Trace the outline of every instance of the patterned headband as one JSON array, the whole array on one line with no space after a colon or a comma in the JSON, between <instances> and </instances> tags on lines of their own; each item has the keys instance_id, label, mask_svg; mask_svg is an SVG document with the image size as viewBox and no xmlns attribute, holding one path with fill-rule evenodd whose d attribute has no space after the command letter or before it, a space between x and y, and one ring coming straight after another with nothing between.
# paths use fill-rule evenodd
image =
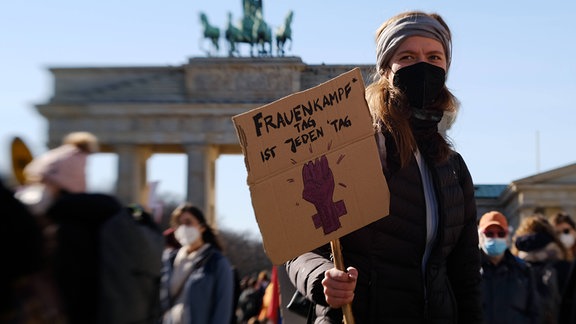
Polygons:
<instances>
[{"instance_id":1,"label":"patterned headband","mask_svg":"<svg viewBox=\"0 0 576 324\"><path fill-rule=\"evenodd\" d=\"M447 62L447 68L449 68L451 61L451 41L449 31L437 20L427 15L421 14L416 14L404 17L392 23L382 30L377 39L377 66L378 72L382 74L395 51L405 38L412 36L421 36L435 39L442 43L444 48Z\"/></svg>"}]
</instances>

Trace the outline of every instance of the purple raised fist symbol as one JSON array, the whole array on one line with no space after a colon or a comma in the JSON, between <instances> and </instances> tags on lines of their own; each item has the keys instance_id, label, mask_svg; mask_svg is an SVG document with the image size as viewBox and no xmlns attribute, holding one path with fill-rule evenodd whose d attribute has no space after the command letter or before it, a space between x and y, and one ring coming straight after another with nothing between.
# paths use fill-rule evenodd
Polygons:
<instances>
[{"instance_id":1,"label":"purple raised fist symbol","mask_svg":"<svg viewBox=\"0 0 576 324\"><path fill-rule=\"evenodd\" d=\"M302 174L304 186L302 195L303 199L313 204L316 208L317 214L312 216L315 228L323 227L325 235L337 230L341 225L339 217L347 213L346 207L344 201L333 202L333 196L335 185L333 173L328 164L328 160L324 154L320 157L303 165Z\"/></svg>"}]
</instances>

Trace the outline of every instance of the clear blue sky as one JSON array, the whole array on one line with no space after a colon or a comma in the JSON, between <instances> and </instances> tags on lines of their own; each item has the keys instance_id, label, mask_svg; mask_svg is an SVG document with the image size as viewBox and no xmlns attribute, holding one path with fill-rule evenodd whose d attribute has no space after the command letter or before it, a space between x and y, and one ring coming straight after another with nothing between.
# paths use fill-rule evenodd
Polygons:
<instances>
[{"instance_id":1,"label":"clear blue sky","mask_svg":"<svg viewBox=\"0 0 576 324\"><path fill-rule=\"evenodd\" d=\"M576 2L563 0L533 1L368 1L362 0L350 1L264 1L264 19L274 27L280 25L289 10L294 10L292 55L300 56L306 64L374 64L374 31L387 18L402 11L414 9L439 12L453 30L453 61L447 84L463 103L456 125L449 133L457 150L465 157L476 184L503 184L538 173L575 163L576 118L574 97L576 93L576 40L574 22ZM34 104L47 102L52 92L52 82L48 67L149 66L183 65L190 57L205 56L200 47L201 35L199 12L205 12L213 25L225 28L228 10L237 21L242 14L241 0L159 1L119 1L26 0L5 2L0 7L0 110L0 145L4 158L0 160L0 173L10 174L9 143L13 136L21 136L36 155L45 151L47 124L34 108ZM246 172L241 156L222 156L217 163L217 216L221 226L258 233L245 180ZM161 155L150 158L149 180L161 180L160 191L185 195L185 157ZM89 159L89 186L95 190L108 187L115 177L115 159L108 154Z\"/></svg>"}]
</instances>

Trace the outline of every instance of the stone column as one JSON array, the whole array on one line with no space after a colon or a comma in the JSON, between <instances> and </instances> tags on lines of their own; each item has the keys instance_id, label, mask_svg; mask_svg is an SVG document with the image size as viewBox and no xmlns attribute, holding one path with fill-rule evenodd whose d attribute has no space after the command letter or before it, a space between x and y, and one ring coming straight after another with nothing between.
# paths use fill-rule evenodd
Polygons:
<instances>
[{"instance_id":1,"label":"stone column","mask_svg":"<svg viewBox=\"0 0 576 324\"><path fill-rule=\"evenodd\" d=\"M187 172L188 170L187 191L187 201L201 208L204 212L207 222L216 229L215 214L215 162L218 155L218 150L215 146L195 144L185 145L185 149L188 159Z\"/></svg>"},{"instance_id":2,"label":"stone column","mask_svg":"<svg viewBox=\"0 0 576 324\"><path fill-rule=\"evenodd\" d=\"M136 203L142 203L142 197L147 181L147 161L151 154L151 150L146 147L128 144L116 145L115 149L118 155L118 172L116 188L117 197L123 204Z\"/></svg>"}]
</instances>

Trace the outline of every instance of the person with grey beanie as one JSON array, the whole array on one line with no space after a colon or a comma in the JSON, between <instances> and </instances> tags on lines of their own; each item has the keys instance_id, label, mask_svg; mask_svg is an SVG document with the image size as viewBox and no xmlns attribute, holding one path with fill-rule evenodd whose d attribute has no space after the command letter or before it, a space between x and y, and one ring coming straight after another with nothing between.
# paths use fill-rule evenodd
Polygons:
<instances>
[{"instance_id":1,"label":"person with grey beanie","mask_svg":"<svg viewBox=\"0 0 576 324\"><path fill-rule=\"evenodd\" d=\"M350 304L355 323L482 323L480 260L473 181L464 160L453 148L445 132L454 121L460 104L446 86L445 81L452 59L452 44L451 33L445 21L438 15L415 11L409 11L395 16L383 23L376 33L376 63L373 81L366 89L366 99L371 110L382 168L390 191L390 211L380 219L341 238L342 253L346 271L337 270L331 261L330 246L325 246L301 255L286 264L288 275L298 291L315 305L310 320L319 323L342 323L342 306Z\"/></svg>"}]
</instances>

